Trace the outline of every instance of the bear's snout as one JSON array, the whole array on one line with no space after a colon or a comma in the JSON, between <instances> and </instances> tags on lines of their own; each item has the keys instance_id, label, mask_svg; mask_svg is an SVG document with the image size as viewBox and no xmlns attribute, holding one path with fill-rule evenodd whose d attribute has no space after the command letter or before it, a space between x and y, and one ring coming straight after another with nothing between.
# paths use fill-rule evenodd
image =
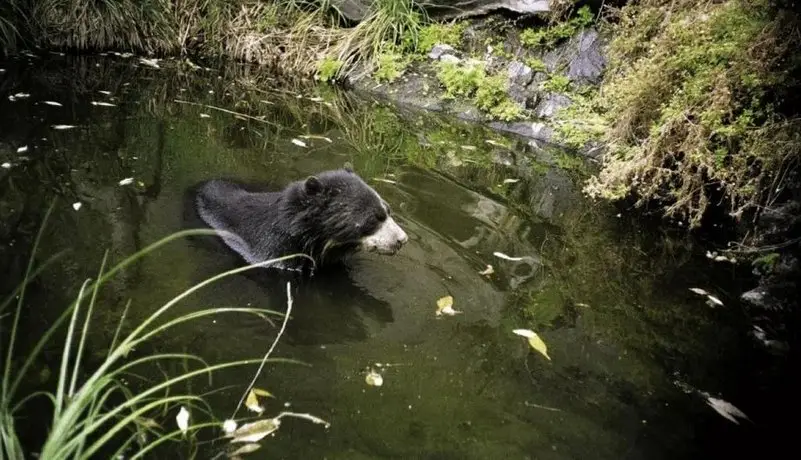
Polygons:
<instances>
[{"instance_id":1,"label":"bear's snout","mask_svg":"<svg viewBox=\"0 0 801 460\"><path fill-rule=\"evenodd\" d=\"M408 236L402 228L389 216L374 233L362 239L362 248L368 251L375 251L382 254L392 255L398 252L405 243L408 242Z\"/></svg>"}]
</instances>

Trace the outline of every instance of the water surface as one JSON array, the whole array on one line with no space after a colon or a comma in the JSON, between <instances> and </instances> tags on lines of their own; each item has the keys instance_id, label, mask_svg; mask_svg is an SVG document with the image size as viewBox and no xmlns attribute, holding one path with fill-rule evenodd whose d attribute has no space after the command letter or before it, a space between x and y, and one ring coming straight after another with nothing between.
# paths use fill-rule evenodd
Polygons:
<instances>
[{"instance_id":1,"label":"water surface","mask_svg":"<svg viewBox=\"0 0 801 460\"><path fill-rule=\"evenodd\" d=\"M712 266L687 237L650 231L634 219L580 194L580 179L587 169L572 153L454 121L403 110L322 87L285 85L243 70L152 69L115 57L72 59L47 55L4 62L0 81L0 162L10 164L0 172L0 259L8 274L0 283L7 292L20 280L34 234L49 203L59 198L37 259L68 248L70 252L34 285L23 322L28 337L36 337L69 303L86 277L95 277L105 250L116 261L186 226L186 192L201 180L222 177L281 186L291 181L348 163L388 201L411 240L394 258L360 253L342 269L294 285L295 310L275 355L307 362L269 366L257 383L277 396L267 402L268 414L291 408L330 420L329 430L300 420L287 420L252 458L607 459L689 458L748 448L755 429L732 424L706 406L699 394L682 391L689 386L729 400L757 419L761 413L743 380L754 360L736 309L711 309L688 288L701 286L734 305L732 267ZM128 325L138 322L174 295L209 276L237 266L238 260L212 240L181 240L159 250L116 278L106 291L91 332L91 351L102 356L129 299ZM191 352L211 362L260 357L271 345L277 329L257 317L226 315L191 323L156 341L151 352ZM284 311L284 284L268 272L227 278L181 303L179 314L211 306L255 306ZM235 385L209 398L217 418L227 418L255 369L245 368L219 373L212 382L193 382L195 393ZM515 328L535 329L547 344L551 362L530 349ZM458 316L435 317L436 300L452 294ZM365 370L371 367L383 373L384 385L372 388L365 383ZM510 262L492 255L497 251L523 260ZM204 444L206 454L222 445ZM491 263L493 275L479 274ZM60 131L53 125L75 125Z\"/></svg>"}]
</instances>

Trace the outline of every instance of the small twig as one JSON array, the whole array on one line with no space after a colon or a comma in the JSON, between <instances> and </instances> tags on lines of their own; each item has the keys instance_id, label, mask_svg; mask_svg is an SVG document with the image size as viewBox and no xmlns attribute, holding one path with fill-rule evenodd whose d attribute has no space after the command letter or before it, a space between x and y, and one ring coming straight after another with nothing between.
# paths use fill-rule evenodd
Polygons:
<instances>
[{"instance_id":1,"label":"small twig","mask_svg":"<svg viewBox=\"0 0 801 460\"><path fill-rule=\"evenodd\" d=\"M317 424L323 424L326 428L330 427L330 423L320 418L307 413L282 412L275 417L274 416L274 420L280 420L281 418L286 416L291 417L299 418L307 420Z\"/></svg>"},{"instance_id":2,"label":"small twig","mask_svg":"<svg viewBox=\"0 0 801 460\"><path fill-rule=\"evenodd\" d=\"M561 412L561 409L545 406L533 403L529 403L528 401L524 402L525 406L529 407L533 407L556 412Z\"/></svg>"},{"instance_id":3,"label":"small twig","mask_svg":"<svg viewBox=\"0 0 801 460\"><path fill-rule=\"evenodd\" d=\"M790 246L797 243L801 242L801 237L799 237L777 244L759 247L755 247L742 249L732 249L723 252L730 252L744 254L749 254L770 251Z\"/></svg>"},{"instance_id":4,"label":"small twig","mask_svg":"<svg viewBox=\"0 0 801 460\"><path fill-rule=\"evenodd\" d=\"M185 104L197 106L215 110L237 116L252 120L279 127L276 123L271 122L263 118L257 117L234 111L215 106L188 101L177 99L173 101L181 104Z\"/></svg>"},{"instance_id":5,"label":"small twig","mask_svg":"<svg viewBox=\"0 0 801 460\"><path fill-rule=\"evenodd\" d=\"M263 358L262 361L253 378L243 394L232 415L230 418L233 419L249 393L255 384L269 357L277 345L284 332L289 319L293 303L293 299L291 295L291 286L290 282L287 282L287 309L282 326L278 334L274 340L271 346Z\"/></svg>"}]
</instances>

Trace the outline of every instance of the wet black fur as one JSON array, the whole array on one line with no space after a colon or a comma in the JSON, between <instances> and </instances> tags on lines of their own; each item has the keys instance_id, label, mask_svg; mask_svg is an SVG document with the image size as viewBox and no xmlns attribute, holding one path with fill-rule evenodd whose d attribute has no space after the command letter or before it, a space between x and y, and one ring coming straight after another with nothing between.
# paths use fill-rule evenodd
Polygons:
<instances>
[{"instance_id":1,"label":"wet black fur","mask_svg":"<svg viewBox=\"0 0 801 460\"><path fill-rule=\"evenodd\" d=\"M226 241L227 245L250 264L295 253L303 253L313 257L318 267L339 260L358 249L360 240L376 231L389 214L389 206L358 176L347 168L322 173L289 184L282 191L274 192L257 191L231 181L213 180L202 183L194 189L194 206L197 214L209 228L231 232L243 240L247 248ZM282 268L308 268L308 261L294 259L283 263Z\"/></svg>"}]
</instances>

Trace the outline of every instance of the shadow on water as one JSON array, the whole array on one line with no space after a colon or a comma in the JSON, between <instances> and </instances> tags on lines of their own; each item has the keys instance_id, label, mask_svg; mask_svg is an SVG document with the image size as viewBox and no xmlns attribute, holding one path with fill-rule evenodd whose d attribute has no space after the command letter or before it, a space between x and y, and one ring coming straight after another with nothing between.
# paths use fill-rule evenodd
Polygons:
<instances>
[{"instance_id":1,"label":"shadow on water","mask_svg":"<svg viewBox=\"0 0 801 460\"><path fill-rule=\"evenodd\" d=\"M116 261L187 225L184 200L195 183L220 176L279 187L293 180L348 163L389 202L411 241L393 258L360 253L335 270L307 279L264 271L226 279L184 301L178 314L209 306L255 306L284 311L286 277L292 280L296 307L277 355L301 360L311 365L271 367L257 383L278 396L266 404L270 414L288 407L332 421L330 430L289 419L261 450L281 458L579 459L685 458L758 451L755 439L770 440L770 434L750 426L733 424L712 411L697 394L685 394L686 384L733 402L760 423L773 414L763 405L772 376L751 381L748 376L771 365L740 331L745 320L736 308L710 309L687 288L702 286L735 307L737 274L729 266L712 267L687 237L661 234L581 196L577 179L586 171L571 153L430 115L400 110L323 87L289 87L244 69L226 67L221 71L138 67L133 61L108 57L76 59L48 55L3 63L0 78L0 162L9 164L0 171L0 262L7 272L0 285L6 293L20 280L43 211L55 196L60 200L41 247L43 256L66 248L72 252L34 287L22 324L30 341L68 304L85 278L94 274L106 249ZM104 294L90 342L97 355L103 354L128 299L133 301L127 324L134 324L186 287L241 262L213 238L174 242L119 275ZM275 337L276 329L261 318L222 316L193 323L162 339L153 351L190 352L212 362L261 356ZM253 369L223 372L212 382L195 382L195 392L236 385L210 398L221 419L229 414ZM546 360L510 331L523 327L537 331L547 343L552 362ZM434 316L437 298L451 294L461 315L443 318ZM384 386L367 387L363 370L383 363ZM498 252L520 259L506 260L492 255ZM481 275L489 263L495 273Z\"/></svg>"}]
</instances>

